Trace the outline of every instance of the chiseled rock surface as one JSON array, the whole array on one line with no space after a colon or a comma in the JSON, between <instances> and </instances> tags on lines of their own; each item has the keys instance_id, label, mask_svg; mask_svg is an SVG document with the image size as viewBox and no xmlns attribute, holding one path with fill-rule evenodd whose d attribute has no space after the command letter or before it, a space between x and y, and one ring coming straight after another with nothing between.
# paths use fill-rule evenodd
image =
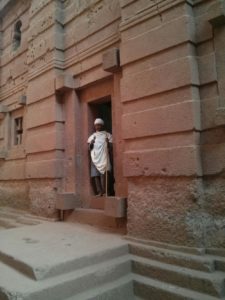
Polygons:
<instances>
[{"instance_id":1,"label":"chiseled rock surface","mask_svg":"<svg viewBox=\"0 0 225 300\"><path fill-rule=\"evenodd\" d=\"M126 238L120 235L107 232L84 224L61 222L50 222L46 220L39 220L39 224L27 225L17 228L0 231L0 300L7 300L118 300L165 300L214 300L225 299L225 251L214 249L192 248L134 239L130 237Z\"/></svg>"}]
</instances>

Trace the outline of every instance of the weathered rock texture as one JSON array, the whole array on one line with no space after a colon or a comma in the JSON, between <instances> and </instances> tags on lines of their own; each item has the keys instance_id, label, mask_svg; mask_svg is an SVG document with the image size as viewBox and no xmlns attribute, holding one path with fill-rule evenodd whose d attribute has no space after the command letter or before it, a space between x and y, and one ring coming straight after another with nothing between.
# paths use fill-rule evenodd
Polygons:
<instances>
[{"instance_id":1,"label":"weathered rock texture","mask_svg":"<svg viewBox=\"0 0 225 300\"><path fill-rule=\"evenodd\" d=\"M89 1L51 0L9 1L0 1L1 26L0 37L0 85L0 203L27 208L38 214L50 216L55 214L55 202L58 193L72 193L81 200L83 208L89 208L92 191L89 179L88 155L86 141L93 129L92 123L96 113L92 107L98 99L111 100L114 143L115 190L118 197L128 197L128 235L183 245L225 247L224 215L225 211L224 181L225 153L224 73L225 9L223 1L183 0L93 0ZM23 131L22 144L14 146L14 119L23 116ZM16 23L22 21L20 46L15 49L13 43Z\"/></svg>"}]
</instances>

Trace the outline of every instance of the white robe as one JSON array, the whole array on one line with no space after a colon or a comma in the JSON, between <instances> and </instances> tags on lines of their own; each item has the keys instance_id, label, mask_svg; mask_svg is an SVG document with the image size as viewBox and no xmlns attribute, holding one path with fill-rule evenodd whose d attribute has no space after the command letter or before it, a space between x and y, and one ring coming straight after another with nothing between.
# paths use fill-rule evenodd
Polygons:
<instances>
[{"instance_id":1,"label":"white robe","mask_svg":"<svg viewBox=\"0 0 225 300\"><path fill-rule=\"evenodd\" d=\"M109 160L108 146L106 140L107 137L110 143L112 143L112 135L109 133L105 131L97 131L89 137L87 142L90 144L93 139L95 138L95 142L91 151L91 158L93 163L97 169L103 175L106 171L106 167L108 172L111 170L110 158Z\"/></svg>"}]
</instances>

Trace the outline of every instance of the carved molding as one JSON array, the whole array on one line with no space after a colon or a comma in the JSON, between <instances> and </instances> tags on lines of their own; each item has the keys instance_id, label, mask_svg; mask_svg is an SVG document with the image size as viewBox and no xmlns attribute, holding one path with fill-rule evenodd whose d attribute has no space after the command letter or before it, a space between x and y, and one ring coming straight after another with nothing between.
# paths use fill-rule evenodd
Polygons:
<instances>
[{"instance_id":1,"label":"carved molding","mask_svg":"<svg viewBox=\"0 0 225 300\"><path fill-rule=\"evenodd\" d=\"M193 5L193 1L191 0L162 0L157 3L158 4L151 5L147 7L143 10L136 14L126 20L123 20L120 25L120 30L121 32L126 30L148 19L149 19L162 12L169 9L182 3L187 3L191 5Z\"/></svg>"}]
</instances>

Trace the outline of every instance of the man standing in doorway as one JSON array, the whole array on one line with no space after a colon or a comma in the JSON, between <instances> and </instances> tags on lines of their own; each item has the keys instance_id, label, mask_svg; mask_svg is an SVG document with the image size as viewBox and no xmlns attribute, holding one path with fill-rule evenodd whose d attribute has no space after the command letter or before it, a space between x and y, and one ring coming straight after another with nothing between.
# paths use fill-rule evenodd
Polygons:
<instances>
[{"instance_id":1,"label":"man standing in doorway","mask_svg":"<svg viewBox=\"0 0 225 300\"><path fill-rule=\"evenodd\" d=\"M97 193L97 196L103 196L106 192L106 186L107 182L106 177L112 169L109 152L110 154L112 147L112 135L104 130L104 122L101 118L97 118L94 123L95 131L88 139L89 148L91 157L91 176L94 180Z\"/></svg>"}]
</instances>

